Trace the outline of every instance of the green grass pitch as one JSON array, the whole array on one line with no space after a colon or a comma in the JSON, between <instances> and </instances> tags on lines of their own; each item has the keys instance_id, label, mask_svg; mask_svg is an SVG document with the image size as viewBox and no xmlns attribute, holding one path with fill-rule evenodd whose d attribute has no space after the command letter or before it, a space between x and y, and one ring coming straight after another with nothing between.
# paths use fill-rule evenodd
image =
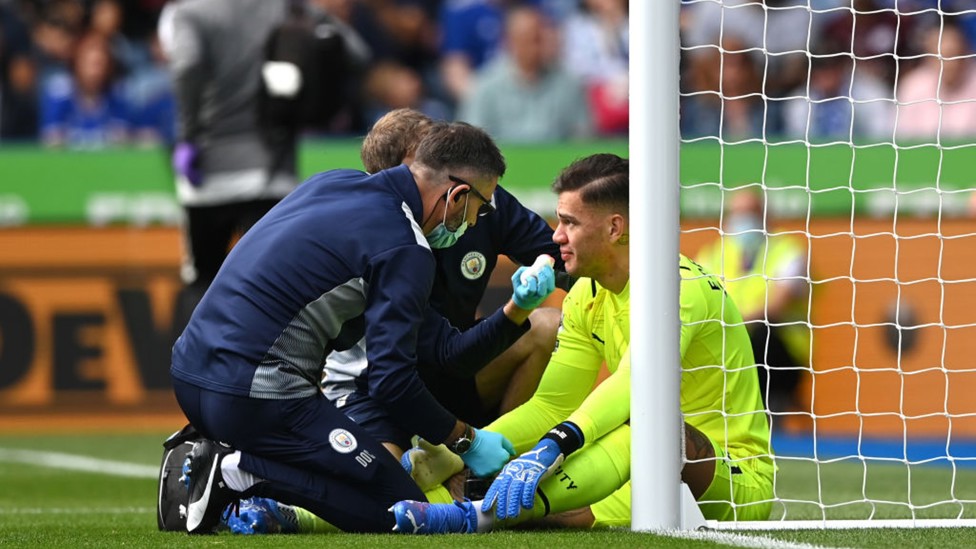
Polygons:
<instances>
[{"instance_id":1,"label":"green grass pitch","mask_svg":"<svg viewBox=\"0 0 976 549\"><path fill-rule=\"evenodd\" d=\"M70 435L0 436L0 545L18 547L304 547L335 543L350 549L362 547L485 547L498 549L572 547L809 547L813 546L881 548L886 547L941 548L973 546L976 533L966 528L820 531L723 532L713 539L679 539L626 531L592 531L502 532L473 536L436 536L421 539L402 535L257 536L246 537L227 534L192 538L181 533L158 533L155 521L155 479L122 477L12 461L9 457L11 449L66 453L143 465L147 468L157 467L164 433L149 435ZM915 516L943 518L961 513L968 518L976 517L976 504L933 504L949 495L953 472L949 467L908 467L902 464L864 464L847 461L817 466L809 462L784 462L780 467L776 492L782 499L815 499L822 493L825 507L801 503L785 503L773 515L797 519L867 517L910 518L907 501L920 508ZM957 469L954 496L959 500L976 500L976 469ZM889 503L871 504L862 499L882 500Z\"/></svg>"}]
</instances>

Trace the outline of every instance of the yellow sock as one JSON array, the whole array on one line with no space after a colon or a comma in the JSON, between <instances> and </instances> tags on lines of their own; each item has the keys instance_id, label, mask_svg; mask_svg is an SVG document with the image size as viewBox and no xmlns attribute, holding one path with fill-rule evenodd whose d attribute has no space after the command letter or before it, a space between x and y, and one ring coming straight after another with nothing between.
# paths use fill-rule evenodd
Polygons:
<instances>
[{"instance_id":1,"label":"yellow sock","mask_svg":"<svg viewBox=\"0 0 976 549\"><path fill-rule=\"evenodd\" d=\"M294 507L295 514L298 521L298 525L299 533L332 533L341 532L338 528L310 512L302 508Z\"/></svg>"},{"instance_id":2,"label":"yellow sock","mask_svg":"<svg viewBox=\"0 0 976 549\"><path fill-rule=\"evenodd\" d=\"M443 484L439 484L425 491L425 495L430 503L451 503L454 501L448 489Z\"/></svg>"}]
</instances>

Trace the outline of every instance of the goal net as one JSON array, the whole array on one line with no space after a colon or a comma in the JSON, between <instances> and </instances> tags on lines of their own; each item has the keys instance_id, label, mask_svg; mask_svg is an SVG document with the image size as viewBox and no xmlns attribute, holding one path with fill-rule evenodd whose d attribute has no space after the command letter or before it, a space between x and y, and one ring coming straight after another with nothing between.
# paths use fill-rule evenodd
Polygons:
<instances>
[{"instance_id":1,"label":"goal net","mask_svg":"<svg viewBox=\"0 0 976 549\"><path fill-rule=\"evenodd\" d=\"M974 525L976 516L976 199L976 2L932 0L686 0L681 11L681 251L721 276L750 330L772 432L771 452L777 467L770 521L721 524L736 528Z\"/></svg>"}]
</instances>

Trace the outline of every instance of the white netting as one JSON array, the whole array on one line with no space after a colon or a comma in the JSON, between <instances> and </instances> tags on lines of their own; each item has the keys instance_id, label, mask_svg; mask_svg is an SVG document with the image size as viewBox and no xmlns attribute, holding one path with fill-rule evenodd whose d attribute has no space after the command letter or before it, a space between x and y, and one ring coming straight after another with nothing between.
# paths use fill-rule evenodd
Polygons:
<instances>
[{"instance_id":1,"label":"white netting","mask_svg":"<svg viewBox=\"0 0 976 549\"><path fill-rule=\"evenodd\" d=\"M682 132L682 251L723 276L756 341L761 373L769 375L763 395L774 427L773 446L777 468L772 522L759 527L806 525L877 526L896 519L949 521L976 518L976 296L976 202L972 198L976 176L976 2L937 0L686 0L682 12L681 128ZM747 250L759 250L752 265Z\"/></svg>"}]
</instances>

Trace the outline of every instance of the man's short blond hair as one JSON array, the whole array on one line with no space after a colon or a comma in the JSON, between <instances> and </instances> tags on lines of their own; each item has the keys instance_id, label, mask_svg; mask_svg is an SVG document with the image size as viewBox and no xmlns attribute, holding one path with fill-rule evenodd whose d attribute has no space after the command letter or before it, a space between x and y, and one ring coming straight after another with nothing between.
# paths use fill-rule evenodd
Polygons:
<instances>
[{"instance_id":1,"label":"man's short blond hair","mask_svg":"<svg viewBox=\"0 0 976 549\"><path fill-rule=\"evenodd\" d=\"M416 110L408 108L400 108L387 113L376 122L364 139L361 148L361 157L363 165L367 172L372 173L400 165L407 158L413 156L420 141L424 138L435 123L431 118Z\"/></svg>"}]
</instances>

